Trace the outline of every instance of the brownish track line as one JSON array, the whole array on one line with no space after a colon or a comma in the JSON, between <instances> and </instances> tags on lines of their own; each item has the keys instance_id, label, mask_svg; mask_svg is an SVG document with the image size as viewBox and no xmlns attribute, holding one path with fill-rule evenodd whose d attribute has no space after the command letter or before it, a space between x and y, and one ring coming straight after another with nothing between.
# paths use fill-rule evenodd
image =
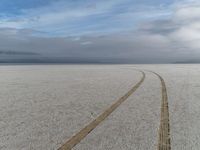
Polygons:
<instances>
[{"instance_id":1,"label":"brownish track line","mask_svg":"<svg viewBox=\"0 0 200 150\"><path fill-rule=\"evenodd\" d=\"M90 123L87 125L76 134L70 138L67 142L62 145L58 150L70 150L76 145L85 137L94 129L104 120L122 103L133 93L135 92L137 88L141 85L145 78L145 73L141 71L142 75L143 75L140 81L125 94L125 95L120 98L113 104L101 114L94 120Z\"/></svg>"},{"instance_id":2,"label":"brownish track line","mask_svg":"<svg viewBox=\"0 0 200 150\"><path fill-rule=\"evenodd\" d=\"M161 111L160 122L159 133L158 148L156 149L161 150L171 150L170 135L170 130L169 115L168 102L167 91L164 79L158 74L154 72L151 72L158 76L161 82L162 90L162 94Z\"/></svg>"}]
</instances>

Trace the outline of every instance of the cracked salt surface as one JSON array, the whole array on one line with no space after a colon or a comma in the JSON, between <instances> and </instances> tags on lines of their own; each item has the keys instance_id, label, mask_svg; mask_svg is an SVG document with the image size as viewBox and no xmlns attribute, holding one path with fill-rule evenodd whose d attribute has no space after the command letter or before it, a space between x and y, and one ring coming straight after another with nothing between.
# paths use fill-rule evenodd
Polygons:
<instances>
[{"instance_id":1,"label":"cracked salt surface","mask_svg":"<svg viewBox=\"0 0 200 150\"><path fill-rule=\"evenodd\" d=\"M171 148L175 150L199 150L200 144L200 132L199 128L200 124L200 65L183 64L185 65L52 65L0 66L0 149L5 150L27 150L31 149L36 150L40 149L45 150L53 150L58 148L67 140L95 118L140 80L141 74L133 68L152 70L160 74L164 79L167 87L170 118ZM123 103L104 121L74 148L74 149L79 150L93 149L97 150L104 149L138 149L155 149L158 141L158 131L160 120L160 87L159 80L151 74L146 72L146 79L140 88Z\"/></svg>"}]
</instances>

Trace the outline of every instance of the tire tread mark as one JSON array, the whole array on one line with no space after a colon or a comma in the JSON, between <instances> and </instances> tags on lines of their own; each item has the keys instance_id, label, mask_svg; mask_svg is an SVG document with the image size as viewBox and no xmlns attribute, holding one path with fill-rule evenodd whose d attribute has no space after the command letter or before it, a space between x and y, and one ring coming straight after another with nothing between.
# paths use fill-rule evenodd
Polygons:
<instances>
[{"instance_id":1,"label":"tire tread mark","mask_svg":"<svg viewBox=\"0 0 200 150\"><path fill-rule=\"evenodd\" d=\"M137 89L143 82L145 78L145 73L141 71L140 72L142 73L142 77L140 81L133 87L123 96L120 98L113 104L101 114L95 119L90 123L87 125L76 134L70 138L67 142L62 145L58 150L70 150L76 145L85 137L94 129L104 120L121 104L122 103L133 93L137 90Z\"/></svg>"},{"instance_id":2,"label":"tire tread mark","mask_svg":"<svg viewBox=\"0 0 200 150\"><path fill-rule=\"evenodd\" d=\"M161 106L160 123L159 131L158 148L156 149L161 150L171 150L170 129L169 112L168 104L168 100L167 91L164 79L158 74L154 72L151 73L155 73L153 74L157 75L161 82L162 90L162 99Z\"/></svg>"}]
</instances>

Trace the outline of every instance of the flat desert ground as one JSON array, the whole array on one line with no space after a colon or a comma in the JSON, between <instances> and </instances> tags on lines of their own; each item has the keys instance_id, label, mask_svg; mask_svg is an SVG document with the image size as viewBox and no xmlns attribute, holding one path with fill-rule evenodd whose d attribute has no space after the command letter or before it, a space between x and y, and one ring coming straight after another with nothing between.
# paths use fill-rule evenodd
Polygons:
<instances>
[{"instance_id":1,"label":"flat desert ground","mask_svg":"<svg viewBox=\"0 0 200 150\"><path fill-rule=\"evenodd\" d=\"M168 99L168 105L170 132L170 144L172 150L200 150L200 65L186 64L169 64L167 65L4 65L0 65L0 150L56 150L62 146L70 139L99 116L140 81L143 75L140 71L145 72L145 78L141 85L122 103L118 107L71 149L75 150L154 150L158 149L161 116L162 98L162 88L160 79L152 71L160 75L165 81Z\"/></svg>"}]
</instances>

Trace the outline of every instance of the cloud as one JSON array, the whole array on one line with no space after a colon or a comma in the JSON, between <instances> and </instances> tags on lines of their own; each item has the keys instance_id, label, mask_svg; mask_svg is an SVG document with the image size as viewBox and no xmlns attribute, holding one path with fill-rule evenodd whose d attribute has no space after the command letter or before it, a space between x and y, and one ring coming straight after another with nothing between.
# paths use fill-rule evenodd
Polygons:
<instances>
[{"instance_id":1,"label":"cloud","mask_svg":"<svg viewBox=\"0 0 200 150\"><path fill-rule=\"evenodd\" d=\"M179 6L178 7L175 12L175 18L179 19L176 21L182 21L187 22L191 21L198 20L200 19L200 9L199 11L200 4L199 2L195 2L195 3L184 5L186 4L183 4Z\"/></svg>"},{"instance_id":2,"label":"cloud","mask_svg":"<svg viewBox=\"0 0 200 150\"><path fill-rule=\"evenodd\" d=\"M93 43L90 41L86 41L79 44L84 45L89 45Z\"/></svg>"},{"instance_id":3,"label":"cloud","mask_svg":"<svg viewBox=\"0 0 200 150\"><path fill-rule=\"evenodd\" d=\"M188 51L195 51L197 52L200 47L199 40L200 42L200 16L199 18L200 12L200 2L199 5L194 5L184 6L177 9L174 20L176 19L175 23L177 24L180 22L179 26L177 30L169 34L169 37L174 41L175 41L188 48Z\"/></svg>"},{"instance_id":4,"label":"cloud","mask_svg":"<svg viewBox=\"0 0 200 150\"><path fill-rule=\"evenodd\" d=\"M179 3L174 6L174 11L171 17L166 19L160 19L155 21L147 22L141 24L139 30L138 28L138 32L145 35L149 35L153 36L158 35L165 39L169 43L166 48L174 52L172 54L177 53L177 58L181 58L184 55L188 55L188 57L196 57L200 56L200 51L199 53L200 45L199 43L200 39L200 19L198 19L200 15L200 3L196 1L194 5L194 3ZM162 43L157 40L156 44L160 44Z\"/></svg>"},{"instance_id":5,"label":"cloud","mask_svg":"<svg viewBox=\"0 0 200 150\"><path fill-rule=\"evenodd\" d=\"M41 8L35 9L23 10L26 15L25 20L19 17L17 21L11 19L2 21L0 32L0 51L11 50L14 52L19 52L35 53L40 55L32 55L31 58L38 59L61 59L65 60L72 59L78 60L85 59L90 59L101 62L117 61L115 62L153 63L185 61L193 59L200 59L200 18L200 3L197 1L181 1L172 4L158 6L137 4L139 5L131 6L131 1L127 0L124 1L120 0L114 1L112 0L108 2L102 1L83 4L78 1L78 4L70 3L68 7L64 1L46 6ZM19 57L15 55L6 57L11 59L22 58L30 58L27 56ZM34 18L31 16L37 16Z\"/></svg>"},{"instance_id":6,"label":"cloud","mask_svg":"<svg viewBox=\"0 0 200 150\"><path fill-rule=\"evenodd\" d=\"M161 60L166 61L170 58L165 57L169 53L166 48L169 44L167 39L160 35L150 35L152 34L146 35L147 34L140 35L136 38L133 33L116 33L118 34L113 34L102 36L82 36L77 40L73 40L77 37L68 37L64 38L64 37L59 38L53 37L33 37L31 36L26 38L26 40L20 40L21 38L14 39L9 37L0 37L0 45L1 45L0 49L11 49L16 52L24 51L29 52L35 52L41 55L35 55L34 58L39 58L43 59L50 58L55 58L60 59L58 58L66 59L70 58L91 59L100 60L98 61L119 60L129 62L157 62ZM27 58L27 56L22 56L21 58ZM160 53L160 49L162 49L162 53ZM156 57L159 60L155 60ZM12 43L12 45L9 44Z\"/></svg>"},{"instance_id":7,"label":"cloud","mask_svg":"<svg viewBox=\"0 0 200 150\"><path fill-rule=\"evenodd\" d=\"M37 53L33 52L19 51L5 50L4 51L0 50L0 55L40 55Z\"/></svg>"},{"instance_id":8,"label":"cloud","mask_svg":"<svg viewBox=\"0 0 200 150\"><path fill-rule=\"evenodd\" d=\"M0 27L5 28L18 28L16 29L30 28L36 30L42 31L47 34L43 36L69 36L90 34L109 33L132 29L137 21L161 17L169 15L170 12L165 8L168 6L162 7L164 6L159 5L159 2L155 3L146 1L143 3L139 1L135 2L131 0L113 0L105 1L107 0L97 1L90 1L92 0L84 1L69 1L62 0L52 2L47 5L25 9L24 8L20 11L20 15L8 17L9 16L5 16L0 19Z\"/></svg>"}]
</instances>

